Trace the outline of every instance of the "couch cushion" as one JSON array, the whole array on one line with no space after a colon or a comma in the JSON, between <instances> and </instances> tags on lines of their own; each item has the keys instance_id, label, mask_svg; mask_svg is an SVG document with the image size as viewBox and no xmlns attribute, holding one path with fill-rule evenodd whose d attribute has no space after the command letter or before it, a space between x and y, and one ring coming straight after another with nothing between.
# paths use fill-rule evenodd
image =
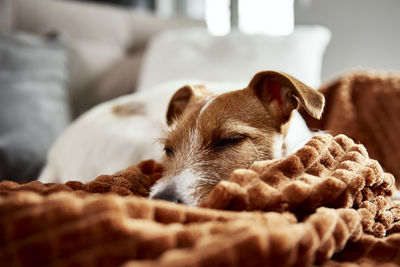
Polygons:
<instances>
[{"instance_id":1,"label":"couch cushion","mask_svg":"<svg viewBox=\"0 0 400 267\"><path fill-rule=\"evenodd\" d=\"M91 95L94 96L94 100L98 103L105 101L124 94L131 93L136 90L138 78L141 70L142 60L145 53L146 44L151 37L159 32L174 28L180 28L190 26L205 26L204 22L196 20L181 18L170 18L172 19L159 18L146 13L132 12L131 17L131 21L134 38L134 46L130 53L122 57L112 64L106 72L99 79Z\"/></svg>"},{"instance_id":2,"label":"couch cushion","mask_svg":"<svg viewBox=\"0 0 400 267\"><path fill-rule=\"evenodd\" d=\"M134 53L122 58L112 65L109 71L105 75L100 78L97 86L95 86L96 90L97 99L99 103L105 101L109 100L116 97L134 92L136 87L137 80L144 52L140 49L138 52Z\"/></svg>"},{"instance_id":3,"label":"couch cushion","mask_svg":"<svg viewBox=\"0 0 400 267\"><path fill-rule=\"evenodd\" d=\"M23 182L36 179L39 172L45 162L46 152L56 137L67 124L69 120L68 94L66 89L67 73L66 65L67 61L67 53L61 41L54 37L42 38L20 33L15 34L7 33L0 33L0 180L7 179Z\"/></svg>"},{"instance_id":4,"label":"couch cushion","mask_svg":"<svg viewBox=\"0 0 400 267\"><path fill-rule=\"evenodd\" d=\"M188 79L222 82L226 81L235 82L248 82L256 72L264 70L278 70L291 74L311 86L316 88L320 85L323 54L330 39L330 30L321 26L298 26L292 34L287 36L249 35L235 31L225 36L212 36L203 29L188 29L172 30L159 34L152 39L145 57L138 85L138 90L145 90L155 85L169 80Z\"/></svg>"}]
</instances>

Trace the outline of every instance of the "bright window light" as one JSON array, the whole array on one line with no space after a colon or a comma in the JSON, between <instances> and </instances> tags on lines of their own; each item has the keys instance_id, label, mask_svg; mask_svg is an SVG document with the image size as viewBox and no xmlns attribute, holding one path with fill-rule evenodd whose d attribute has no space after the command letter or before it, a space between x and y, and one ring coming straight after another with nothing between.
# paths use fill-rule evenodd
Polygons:
<instances>
[{"instance_id":1,"label":"bright window light","mask_svg":"<svg viewBox=\"0 0 400 267\"><path fill-rule=\"evenodd\" d=\"M207 25L208 30L211 34L216 35L227 35L230 31L230 0L206 0L206 4L205 17Z\"/></svg>"},{"instance_id":2,"label":"bright window light","mask_svg":"<svg viewBox=\"0 0 400 267\"><path fill-rule=\"evenodd\" d=\"M238 24L240 30L246 33L253 34L288 35L294 30L294 0L239 0L238 5L239 20Z\"/></svg>"}]
</instances>

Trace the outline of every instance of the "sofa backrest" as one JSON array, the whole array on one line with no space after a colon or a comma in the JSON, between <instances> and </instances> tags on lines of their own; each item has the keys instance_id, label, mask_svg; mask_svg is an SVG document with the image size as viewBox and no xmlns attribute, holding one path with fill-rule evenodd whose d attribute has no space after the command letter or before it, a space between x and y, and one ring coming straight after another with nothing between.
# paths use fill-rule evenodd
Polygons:
<instances>
[{"instance_id":1,"label":"sofa backrest","mask_svg":"<svg viewBox=\"0 0 400 267\"><path fill-rule=\"evenodd\" d=\"M146 13L129 9L112 6L77 1L55 0L2 0L9 8L12 2L12 14L8 17L12 19L12 29L41 35L56 32L65 35L70 49L70 81L69 85L74 114L78 115L93 105L119 95L133 92L136 85L136 78L141 62L140 58L144 51L147 41L156 33L165 29L185 26L204 25L203 22L185 19L162 19ZM126 68L132 69L130 75L124 70L124 76L113 77L119 73L112 70Z\"/></svg>"}]
</instances>

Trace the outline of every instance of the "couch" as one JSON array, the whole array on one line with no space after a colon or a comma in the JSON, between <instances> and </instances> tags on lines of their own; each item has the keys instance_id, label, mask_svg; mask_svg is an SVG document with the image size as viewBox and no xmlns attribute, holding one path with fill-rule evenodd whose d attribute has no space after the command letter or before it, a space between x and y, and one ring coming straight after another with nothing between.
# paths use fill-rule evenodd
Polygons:
<instances>
[{"instance_id":1,"label":"couch","mask_svg":"<svg viewBox=\"0 0 400 267\"><path fill-rule=\"evenodd\" d=\"M74 1L48 0L1 0L0 5L0 32L2 41L0 55L1 102L0 117L0 179L13 179L21 182L36 179L45 161L47 151L56 138L70 121L94 105L121 95L134 92L141 63L148 40L155 34L166 29L188 26L205 26L202 21L179 18L167 19L159 18L147 13L105 5Z\"/></svg>"},{"instance_id":2,"label":"couch","mask_svg":"<svg viewBox=\"0 0 400 267\"><path fill-rule=\"evenodd\" d=\"M69 86L71 97L74 117L95 104L135 90L137 77L140 69L140 65L148 40L156 33L166 29L187 26L204 26L204 22L183 18L163 19L144 12L104 5L75 1L47 0L1 0L0 5L0 29L5 30L21 31L41 35L56 32L66 35L70 53L70 82Z\"/></svg>"}]
</instances>

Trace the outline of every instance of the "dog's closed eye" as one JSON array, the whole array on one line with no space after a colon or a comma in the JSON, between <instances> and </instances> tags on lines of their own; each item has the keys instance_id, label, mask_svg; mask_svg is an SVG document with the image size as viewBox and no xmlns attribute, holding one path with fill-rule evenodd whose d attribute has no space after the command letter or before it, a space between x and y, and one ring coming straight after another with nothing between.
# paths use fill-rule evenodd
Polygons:
<instances>
[{"instance_id":1,"label":"dog's closed eye","mask_svg":"<svg viewBox=\"0 0 400 267\"><path fill-rule=\"evenodd\" d=\"M223 150L226 148L234 146L244 141L247 137L246 135L240 134L233 134L219 139L214 142L213 146L214 150L219 151Z\"/></svg>"},{"instance_id":2,"label":"dog's closed eye","mask_svg":"<svg viewBox=\"0 0 400 267\"><path fill-rule=\"evenodd\" d=\"M175 153L173 149L170 147L166 146L165 148L164 146L164 150L167 157L171 157L174 156L174 152Z\"/></svg>"}]
</instances>

